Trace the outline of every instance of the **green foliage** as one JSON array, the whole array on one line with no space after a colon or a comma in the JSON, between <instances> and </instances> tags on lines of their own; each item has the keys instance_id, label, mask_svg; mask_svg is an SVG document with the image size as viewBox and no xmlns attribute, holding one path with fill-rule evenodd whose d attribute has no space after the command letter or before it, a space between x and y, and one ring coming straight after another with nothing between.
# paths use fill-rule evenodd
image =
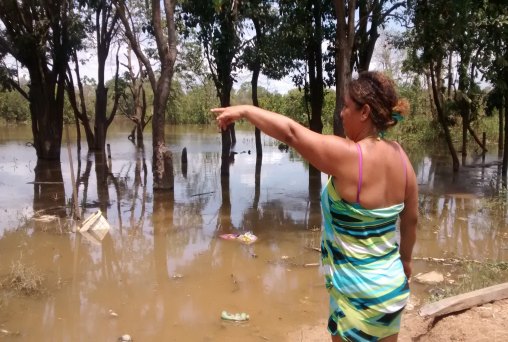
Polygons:
<instances>
[{"instance_id":1,"label":"green foliage","mask_svg":"<svg viewBox=\"0 0 508 342\"><path fill-rule=\"evenodd\" d=\"M430 103L429 102L428 92L422 87L421 82L419 76L415 75L413 78L411 83L401 84L398 86L398 90L400 97L405 98L409 101L410 105L410 116L416 116L425 115L429 114Z\"/></svg>"},{"instance_id":2,"label":"green foliage","mask_svg":"<svg viewBox=\"0 0 508 342\"><path fill-rule=\"evenodd\" d=\"M198 84L190 86L185 92L178 81L173 82L171 96L166 114L167 122L174 124L209 124L214 120L210 113L210 109L219 106L219 102L216 93L215 87L213 83L210 79L206 79L204 84Z\"/></svg>"},{"instance_id":3,"label":"green foliage","mask_svg":"<svg viewBox=\"0 0 508 342\"><path fill-rule=\"evenodd\" d=\"M0 118L1 118L8 122L26 122L30 120L30 115L29 106L27 100L16 91L5 91L0 93Z\"/></svg>"}]
</instances>

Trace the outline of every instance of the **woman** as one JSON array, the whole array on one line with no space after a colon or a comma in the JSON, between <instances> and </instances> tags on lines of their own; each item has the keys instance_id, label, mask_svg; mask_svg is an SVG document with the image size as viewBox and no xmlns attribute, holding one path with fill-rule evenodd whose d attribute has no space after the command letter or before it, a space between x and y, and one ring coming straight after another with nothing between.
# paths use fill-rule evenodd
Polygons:
<instances>
[{"instance_id":1,"label":"woman","mask_svg":"<svg viewBox=\"0 0 508 342\"><path fill-rule=\"evenodd\" d=\"M316 133L284 116L252 106L237 106L213 109L217 116L218 125L223 129L240 118L245 118L264 132L296 149L301 155L317 168L330 176L321 198L324 221L321 246L326 285L330 295L330 313L328 329L332 335L332 341L397 341L401 316L409 296L408 280L411 275L411 256L416 237L416 230L418 211L418 191L415 173L407 156L398 143L379 138L386 130L395 125L408 110L408 103L398 98L392 81L379 72L365 72L350 83L341 115L347 139L335 136L327 136ZM396 221L400 216L400 247L396 237Z\"/></svg>"}]
</instances>

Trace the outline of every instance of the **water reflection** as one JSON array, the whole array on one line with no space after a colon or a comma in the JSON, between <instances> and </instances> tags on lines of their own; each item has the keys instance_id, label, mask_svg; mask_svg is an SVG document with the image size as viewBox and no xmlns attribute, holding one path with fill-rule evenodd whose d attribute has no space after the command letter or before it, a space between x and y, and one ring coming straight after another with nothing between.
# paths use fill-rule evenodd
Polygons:
<instances>
[{"instance_id":1,"label":"water reflection","mask_svg":"<svg viewBox=\"0 0 508 342\"><path fill-rule=\"evenodd\" d=\"M61 166L60 162L43 161L39 159L34 169L34 175L35 177L33 183L34 190L33 203L33 211L40 214L49 215L54 215L62 218L66 216L66 198Z\"/></svg>"},{"instance_id":2,"label":"water reflection","mask_svg":"<svg viewBox=\"0 0 508 342\"><path fill-rule=\"evenodd\" d=\"M41 335L50 340L74 341L85 340L113 340L127 332L138 340L225 340L257 341L261 339L283 340L286 333L303 324L318 322L327 312L326 295L319 267L304 267L319 262L319 253L307 247L318 247L322 222L319 199L326 177L308 165L292 150L280 150L273 140L263 137L263 157L247 153L255 148L251 130L237 130L236 152L223 160L219 136L213 128L168 128L168 143L174 156L175 182L174 192L153 192L149 171L152 164L144 157L152 153L130 143L125 137L128 130L111 130L112 159L100 154L76 155L78 199L84 218L100 208L113 228L99 246L92 245L69 229L62 234L45 234L30 217L39 209L62 218L67 217L66 204L72 197L68 164L64 152L62 163L49 167L38 164L34 170L27 166L33 157L19 144L0 144L0 204L6 209L0 230L0 274L8 274L11 261L21 259L25 263L35 266L44 273L48 296L12 300L5 304L11 314L2 321L2 328L21 332L24 340L37 340ZM469 168L456 178L450 173L445 157L416 151L410 154L422 191L420 198L421 223L415 255L427 257L455 256L482 259L507 260L507 240L499 237L508 233L504 217L485 208L481 198L491 193L490 180L495 184L495 168ZM220 322L221 310L250 313L252 321L241 327ZM220 239L219 234L251 231L259 238L252 246ZM32 203L24 224L11 225L13 213L24 212L27 203ZM425 265L417 265L416 271L424 270ZM14 199L5 193L19 193ZM14 162L8 155L20 158Z\"/></svg>"}]
</instances>

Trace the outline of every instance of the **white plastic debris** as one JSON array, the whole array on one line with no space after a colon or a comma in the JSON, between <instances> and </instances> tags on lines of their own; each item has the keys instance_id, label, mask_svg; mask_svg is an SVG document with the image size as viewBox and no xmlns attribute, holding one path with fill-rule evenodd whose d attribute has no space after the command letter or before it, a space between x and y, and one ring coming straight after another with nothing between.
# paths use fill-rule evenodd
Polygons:
<instances>
[{"instance_id":1,"label":"white plastic debris","mask_svg":"<svg viewBox=\"0 0 508 342\"><path fill-rule=\"evenodd\" d=\"M83 236L93 243L100 245L105 236L108 232L110 228L109 224L102 214L100 210L96 210L98 211L88 217L88 218L84 220L81 226L78 230Z\"/></svg>"}]
</instances>

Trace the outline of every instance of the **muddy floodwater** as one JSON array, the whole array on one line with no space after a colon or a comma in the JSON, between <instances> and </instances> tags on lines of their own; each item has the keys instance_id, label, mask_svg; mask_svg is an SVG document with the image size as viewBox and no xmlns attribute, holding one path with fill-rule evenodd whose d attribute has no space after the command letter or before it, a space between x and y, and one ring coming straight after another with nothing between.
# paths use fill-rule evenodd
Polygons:
<instances>
[{"instance_id":1,"label":"muddy floodwater","mask_svg":"<svg viewBox=\"0 0 508 342\"><path fill-rule=\"evenodd\" d=\"M116 341L126 333L135 341L285 341L288 334L303 326L319 324L327 317L328 300L319 263L319 248L321 221L319 196L327 175L313 173L297 153L263 136L263 160L256 160L253 127L237 127L237 143L229 162L229 177L221 177L221 136L214 127L167 127L167 143L174 157L174 191L153 193L151 178L151 135L146 132L144 152L127 139L131 126L113 124L107 138L112 158L87 153L86 141L78 155L73 128L70 133L71 164L64 134L60 164L37 163L34 149L27 144L31 139L30 127L0 127L0 339L8 341ZM463 258L473 260L508 261L508 224L497 172L497 153L485 157L471 156L458 175L453 176L445 148L441 153L433 145L407 150L417 173L420 190L420 221L415 251L414 274L442 267L418 258ZM78 214L85 219L100 209L111 228L102 240L76 232L82 222L73 220L73 178L77 185ZM252 244L220 238L224 234L243 234L248 232L258 238ZM241 323L221 320L222 311L248 314L250 319ZM421 303L429 295L429 287L412 282L413 297ZM186 147L187 163L182 165L182 151ZM478 167L483 161L488 167Z\"/></svg>"}]
</instances>

